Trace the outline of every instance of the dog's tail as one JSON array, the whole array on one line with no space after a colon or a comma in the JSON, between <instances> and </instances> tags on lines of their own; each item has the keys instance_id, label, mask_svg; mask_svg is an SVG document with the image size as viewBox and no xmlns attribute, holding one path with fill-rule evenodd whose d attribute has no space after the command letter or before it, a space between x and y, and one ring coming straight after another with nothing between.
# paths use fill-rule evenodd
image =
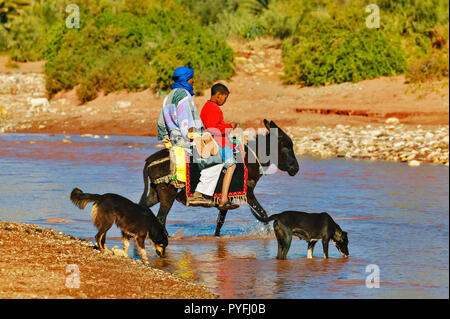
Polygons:
<instances>
[{"instance_id":1,"label":"dog's tail","mask_svg":"<svg viewBox=\"0 0 450 319\"><path fill-rule=\"evenodd\" d=\"M101 196L102 195L95 194L83 193L80 189L76 188L74 188L71 193L70 198L73 203L80 209L84 209L87 204L91 202L95 202L99 200Z\"/></svg>"},{"instance_id":2,"label":"dog's tail","mask_svg":"<svg viewBox=\"0 0 450 319\"><path fill-rule=\"evenodd\" d=\"M264 223L267 223L273 220L276 220L278 216L278 214L276 214L266 217L262 216L259 214L250 206L250 209L255 218L260 221Z\"/></svg>"}]
</instances>

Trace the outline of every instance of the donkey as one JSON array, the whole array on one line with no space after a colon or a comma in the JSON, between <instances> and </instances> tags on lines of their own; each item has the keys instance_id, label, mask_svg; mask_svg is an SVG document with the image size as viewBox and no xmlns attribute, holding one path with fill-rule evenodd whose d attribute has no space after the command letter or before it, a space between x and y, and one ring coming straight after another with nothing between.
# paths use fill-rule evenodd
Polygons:
<instances>
[{"instance_id":1,"label":"donkey","mask_svg":"<svg viewBox=\"0 0 450 319\"><path fill-rule=\"evenodd\" d=\"M274 133L277 143L277 164L279 170L287 172L291 176L296 175L299 170L299 165L295 156L293 148L293 143L289 136L272 121L269 122L264 118L264 124L270 133L256 135L255 149L249 153L248 145L244 145L245 157L245 163L248 171L247 194L247 203L254 209L264 218L268 217L267 213L257 200L254 194L254 189L262 174L260 170L260 166L267 167L271 164L270 136ZM143 170L144 186L144 190L140 200L139 205L146 207L151 207L159 202L160 206L157 217L165 227L167 216L175 200L176 199L186 206L186 193L184 188L178 192L178 189L169 183L150 184L150 191L148 192L149 185L148 184L149 176L164 176L169 174L169 165L167 164L169 156L169 150L163 149L148 157ZM227 214L227 210L219 210L215 232L215 236L219 236ZM258 160L265 155L270 159L263 161ZM150 163L160 163L149 167ZM265 149L260 149L259 145L265 146ZM257 156L256 160L253 151Z\"/></svg>"}]
</instances>

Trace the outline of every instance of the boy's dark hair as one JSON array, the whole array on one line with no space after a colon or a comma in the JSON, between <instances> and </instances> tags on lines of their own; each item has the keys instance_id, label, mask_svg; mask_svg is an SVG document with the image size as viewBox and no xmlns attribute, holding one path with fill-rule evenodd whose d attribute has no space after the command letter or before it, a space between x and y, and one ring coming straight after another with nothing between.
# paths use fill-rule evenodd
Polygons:
<instances>
[{"instance_id":1,"label":"boy's dark hair","mask_svg":"<svg viewBox=\"0 0 450 319\"><path fill-rule=\"evenodd\" d=\"M227 87L224 85L220 83L216 83L218 84L213 85L211 89L211 96L213 96L217 93L225 94L229 94L230 93Z\"/></svg>"}]
</instances>

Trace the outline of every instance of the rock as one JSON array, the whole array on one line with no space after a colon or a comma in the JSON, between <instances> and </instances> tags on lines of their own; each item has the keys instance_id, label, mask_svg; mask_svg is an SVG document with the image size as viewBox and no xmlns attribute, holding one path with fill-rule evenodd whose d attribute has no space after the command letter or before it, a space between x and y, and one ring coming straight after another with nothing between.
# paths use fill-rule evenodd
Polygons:
<instances>
[{"instance_id":1,"label":"rock","mask_svg":"<svg viewBox=\"0 0 450 319\"><path fill-rule=\"evenodd\" d=\"M416 167L421 165L421 162L417 160L412 160L408 162L408 166Z\"/></svg>"},{"instance_id":2,"label":"rock","mask_svg":"<svg viewBox=\"0 0 450 319\"><path fill-rule=\"evenodd\" d=\"M130 106L131 106L131 102L129 101L119 101L115 104L114 108L126 108Z\"/></svg>"},{"instance_id":3,"label":"rock","mask_svg":"<svg viewBox=\"0 0 450 319\"><path fill-rule=\"evenodd\" d=\"M126 251L120 249L112 248L111 251L113 255L124 257L128 257L128 254L124 252ZM115 247L117 247L116 245Z\"/></svg>"},{"instance_id":4,"label":"rock","mask_svg":"<svg viewBox=\"0 0 450 319\"><path fill-rule=\"evenodd\" d=\"M385 123L391 125L399 124L400 122L401 121L397 118L393 117L386 119Z\"/></svg>"},{"instance_id":5,"label":"rock","mask_svg":"<svg viewBox=\"0 0 450 319\"><path fill-rule=\"evenodd\" d=\"M36 107L41 106L45 108L47 108L51 105L50 104L47 98L28 98L29 106L30 104L32 108Z\"/></svg>"}]
</instances>

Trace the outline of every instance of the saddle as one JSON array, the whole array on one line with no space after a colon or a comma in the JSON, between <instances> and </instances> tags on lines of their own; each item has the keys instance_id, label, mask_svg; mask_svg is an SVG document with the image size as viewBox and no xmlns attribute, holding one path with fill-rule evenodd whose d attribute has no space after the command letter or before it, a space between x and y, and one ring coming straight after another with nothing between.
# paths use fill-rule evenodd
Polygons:
<instances>
[{"instance_id":1,"label":"saddle","mask_svg":"<svg viewBox=\"0 0 450 319\"><path fill-rule=\"evenodd\" d=\"M185 150L180 147L172 146L169 142L165 142L169 156L151 163L150 165L163 165L168 168L169 174L162 176L150 176L151 180L153 184L168 183L179 189L185 188L186 194L186 198L192 196L199 182L200 172L204 168L215 164L220 156L218 146L210 135L209 143L214 142L215 146L204 146L208 144L208 137L197 137L199 144L196 143L196 147L193 151L198 153L196 155L201 157L200 161L194 161L192 155L186 154ZM242 147L237 148L235 156L239 156L243 159L237 163L232 179L229 190L228 197L230 201L238 201L241 205L246 203L248 172L243 160L244 159ZM213 195L215 202L218 203L221 196L221 192L224 174L226 170L223 169L220 176Z\"/></svg>"}]
</instances>

